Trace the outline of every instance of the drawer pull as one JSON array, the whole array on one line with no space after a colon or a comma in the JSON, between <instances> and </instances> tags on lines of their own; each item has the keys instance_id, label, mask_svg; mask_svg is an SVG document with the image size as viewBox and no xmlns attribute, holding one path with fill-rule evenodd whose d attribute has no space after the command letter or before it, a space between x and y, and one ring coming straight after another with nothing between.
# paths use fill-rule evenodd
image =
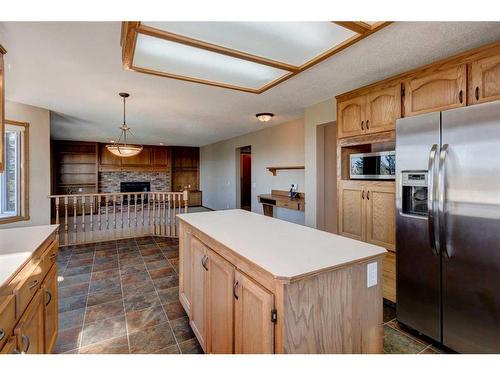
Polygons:
<instances>
[{"instance_id":1,"label":"drawer pull","mask_svg":"<svg viewBox=\"0 0 500 375\"><path fill-rule=\"evenodd\" d=\"M369 120L366 120L366 129L369 130Z\"/></svg>"},{"instance_id":2,"label":"drawer pull","mask_svg":"<svg viewBox=\"0 0 500 375\"><path fill-rule=\"evenodd\" d=\"M460 90L459 93L459 102L462 103L463 103L463 90Z\"/></svg>"},{"instance_id":3,"label":"drawer pull","mask_svg":"<svg viewBox=\"0 0 500 375\"><path fill-rule=\"evenodd\" d=\"M52 260L56 258L56 254L54 253L50 255L49 258L50 259Z\"/></svg>"},{"instance_id":4,"label":"drawer pull","mask_svg":"<svg viewBox=\"0 0 500 375\"><path fill-rule=\"evenodd\" d=\"M37 286L39 282L36 278L29 287L29 289L31 289Z\"/></svg>"},{"instance_id":5,"label":"drawer pull","mask_svg":"<svg viewBox=\"0 0 500 375\"><path fill-rule=\"evenodd\" d=\"M0 340L1 340L5 337L5 333L4 329L0 329Z\"/></svg>"},{"instance_id":6,"label":"drawer pull","mask_svg":"<svg viewBox=\"0 0 500 375\"><path fill-rule=\"evenodd\" d=\"M204 268L204 269L208 271L208 267L206 263L207 263L208 259L208 257L206 254L202 259L202 265Z\"/></svg>"},{"instance_id":7,"label":"drawer pull","mask_svg":"<svg viewBox=\"0 0 500 375\"><path fill-rule=\"evenodd\" d=\"M233 295L236 300L240 299L239 298L239 297L236 292L237 288L239 284L238 280L237 282L236 280L233 285Z\"/></svg>"},{"instance_id":8,"label":"drawer pull","mask_svg":"<svg viewBox=\"0 0 500 375\"><path fill-rule=\"evenodd\" d=\"M475 96L476 100L479 100L479 86L476 86L475 91Z\"/></svg>"},{"instance_id":9,"label":"drawer pull","mask_svg":"<svg viewBox=\"0 0 500 375\"><path fill-rule=\"evenodd\" d=\"M362 199L365 199L365 193L363 189L362 194Z\"/></svg>"},{"instance_id":10,"label":"drawer pull","mask_svg":"<svg viewBox=\"0 0 500 375\"><path fill-rule=\"evenodd\" d=\"M21 354L21 353L16 347L12 352L11 354Z\"/></svg>"},{"instance_id":11,"label":"drawer pull","mask_svg":"<svg viewBox=\"0 0 500 375\"><path fill-rule=\"evenodd\" d=\"M367 191L367 198L369 201L370 197L370 191Z\"/></svg>"},{"instance_id":12,"label":"drawer pull","mask_svg":"<svg viewBox=\"0 0 500 375\"><path fill-rule=\"evenodd\" d=\"M52 299L52 293L51 295L50 291L46 291L46 296L48 299L45 304L47 306L49 305Z\"/></svg>"},{"instance_id":13,"label":"drawer pull","mask_svg":"<svg viewBox=\"0 0 500 375\"><path fill-rule=\"evenodd\" d=\"M361 129L364 130L364 121L361 121Z\"/></svg>"},{"instance_id":14,"label":"drawer pull","mask_svg":"<svg viewBox=\"0 0 500 375\"><path fill-rule=\"evenodd\" d=\"M30 347L30 340L28 336L23 334L22 337L22 342L25 349L21 352L23 353L27 353Z\"/></svg>"}]
</instances>

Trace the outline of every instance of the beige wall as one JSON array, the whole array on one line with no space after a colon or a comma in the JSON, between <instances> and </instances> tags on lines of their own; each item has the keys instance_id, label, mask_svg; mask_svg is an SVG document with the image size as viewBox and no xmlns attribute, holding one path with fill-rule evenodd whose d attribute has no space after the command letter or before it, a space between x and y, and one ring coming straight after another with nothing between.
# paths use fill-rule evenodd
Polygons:
<instances>
[{"instance_id":1,"label":"beige wall","mask_svg":"<svg viewBox=\"0 0 500 375\"><path fill-rule=\"evenodd\" d=\"M203 193L203 205L213 209L225 209L238 207L238 191L239 167L237 148L252 145L252 211L262 213L262 207L256 199L259 194L271 193L271 189L288 190L292 183L297 183L300 192L304 192L304 170L286 171L279 171L275 177L265 169L269 166L296 165L304 165L304 124L302 119L255 132L202 147L200 154L201 163L200 174L201 189ZM304 213L292 210L275 208L275 217L301 224L305 222ZM309 199L306 194L306 207Z\"/></svg>"},{"instance_id":2,"label":"beige wall","mask_svg":"<svg viewBox=\"0 0 500 375\"><path fill-rule=\"evenodd\" d=\"M26 122L30 123L29 132L29 144L30 174L29 199L30 209L29 207L30 220L7 224L0 225L0 228L40 225L50 223L50 205L48 197L50 193L50 118L49 111L44 109L14 102L6 101L5 106L5 119L17 121Z\"/></svg>"},{"instance_id":3,"label":"beige wall","mask_svg":"<svg viewBox=\"0 0 500 375\"><path fill-rule=\"evenodd\" d=\"M318 126L331 122L336 121L336 103L335 99L330 99L306 108L305 113L304 125L305 139L305 192L308 202L306 205L305 218L305 225L312 227L317 227L317 218L318 188L321 193L321 186L318 185L318 144L324 142L323 137L323 133L320 128L318 132Z\"/></svg>"}]
</instances>

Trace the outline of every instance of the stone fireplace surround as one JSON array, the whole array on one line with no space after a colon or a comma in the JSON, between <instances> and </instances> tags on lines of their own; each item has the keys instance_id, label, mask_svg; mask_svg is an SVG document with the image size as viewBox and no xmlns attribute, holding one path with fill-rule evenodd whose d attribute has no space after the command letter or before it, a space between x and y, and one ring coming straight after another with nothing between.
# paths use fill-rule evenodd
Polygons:
<instances>
[{"instance_id":1,"label":"stone fireplace surround","mask_svg":"<svg viewBox=\"0 0 500 375\"><path fill-rule=\"evenodd\" d=\"M115 171L111 172L99 172L99 193L116 193L120 192L120 182L141 182L145 181L150 182L151 191L171 191L171 185L170 174L163 172L146 172Z\"/></svg>"}]
</instances>

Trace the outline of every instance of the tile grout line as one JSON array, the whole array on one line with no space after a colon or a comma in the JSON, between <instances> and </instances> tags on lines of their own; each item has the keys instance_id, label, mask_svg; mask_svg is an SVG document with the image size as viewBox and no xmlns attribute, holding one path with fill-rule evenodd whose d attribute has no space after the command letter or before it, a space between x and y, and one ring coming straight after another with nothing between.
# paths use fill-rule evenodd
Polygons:
<instances>
[{"instance_id":1,"label":"tile grout line","mask_svg":"<svg viewBox=\"0 0 500 375\"><path fill-rule=\"evenodd\" d=\"M417 337L410 334L396 327L389 325L387 326L398 332L402 334L411 340L425 346L429 345L433 345L432 344L428 344L424 342Z\"/></svg>"},{"instance_id":2,"label":"tile grout line","mask_svg":"<svg viewBox=\"0 0 500 375\"><path fill-rule=\"evenodd\" d=\"M89 284L86 296L86 299L84 312L83 319L81 327L80 332L77 348L78 352L79 352L83 338L84 329L85 325L86 314L87 312L88 302L92 277L95 261L96 246L94 244L93 246L93 251L92 264L91 268Z\"/></svg>"},{"instance_id":3,"label":"tile grout line","mask_svg":"<svg viewBox=\"0 0 500 375\"><path fill-rule=\"evenodd\" d=\"M129 354L131 354L131 350L130 341L127 322L127 313L125 307L124 298L125 298L123 290L122 275L122 273L120 263L120 255L118 251L118 243L116 243L116 249L118 264L118 269L120 281L120 285L122 297L122 303L124 312L125 322L125 327L127 340L128 350ZM135 244L135 239L134 242Z\"/></svg>"},{"instance_id":4,"label":"tile grout line","mask_svg":"<svg viewBox=\"0 0 500 375\"><path fill-rule=\"evenodd\" d=\"M139 249L139 252L144 263L147 272L153 284L153 286L157 295L157 296L160 301L160 305L162 309L166 318L173 337L180 354L182 354L179 344L174 332L168 316L162 303L157 289L153 279L150 274L150 273L142 254ZM156 242L156 241L153 236L153 239L154 243L161 252L164 257L168 260L163 253L163 252ZM175 273L175 268L174 271Z\"/></svg>"}]
</instances>

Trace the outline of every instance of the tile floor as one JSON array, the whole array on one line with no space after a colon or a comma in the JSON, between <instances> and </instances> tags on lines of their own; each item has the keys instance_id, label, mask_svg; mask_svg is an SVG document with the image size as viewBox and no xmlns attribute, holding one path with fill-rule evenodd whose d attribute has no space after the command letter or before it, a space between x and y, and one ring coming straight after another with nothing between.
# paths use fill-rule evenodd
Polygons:
<instances>
[{"instance_id":1,"label":"tile floor","mask_svg":"<svg viewBox=\"0 0 500 375\"><path fill-rule=\"evenodd\" d=\"M189 326L186 315L178 300L178 240L155 237L145 237L69 247L62 247L58 256L59 276L59 335L55 350L56 353L200 353L202 351Z\"/></svg>"},{"instance_id":2,"label":"tile floor","mask_svg":"<svg viewBox=\"0 0 500 375\"><path fill-rule=\"evenodd\" d=\"M203 353L190 327L185 313L178 300L178 240L155 237L145 237L69 247L62 247L58 256L59 276L59 335L55 350L56 353L176 353ZM395 308L384 304L384 352L388 354L448 353L449 351L399 324L395 318Z\"/></svg>"}]
</instances>

